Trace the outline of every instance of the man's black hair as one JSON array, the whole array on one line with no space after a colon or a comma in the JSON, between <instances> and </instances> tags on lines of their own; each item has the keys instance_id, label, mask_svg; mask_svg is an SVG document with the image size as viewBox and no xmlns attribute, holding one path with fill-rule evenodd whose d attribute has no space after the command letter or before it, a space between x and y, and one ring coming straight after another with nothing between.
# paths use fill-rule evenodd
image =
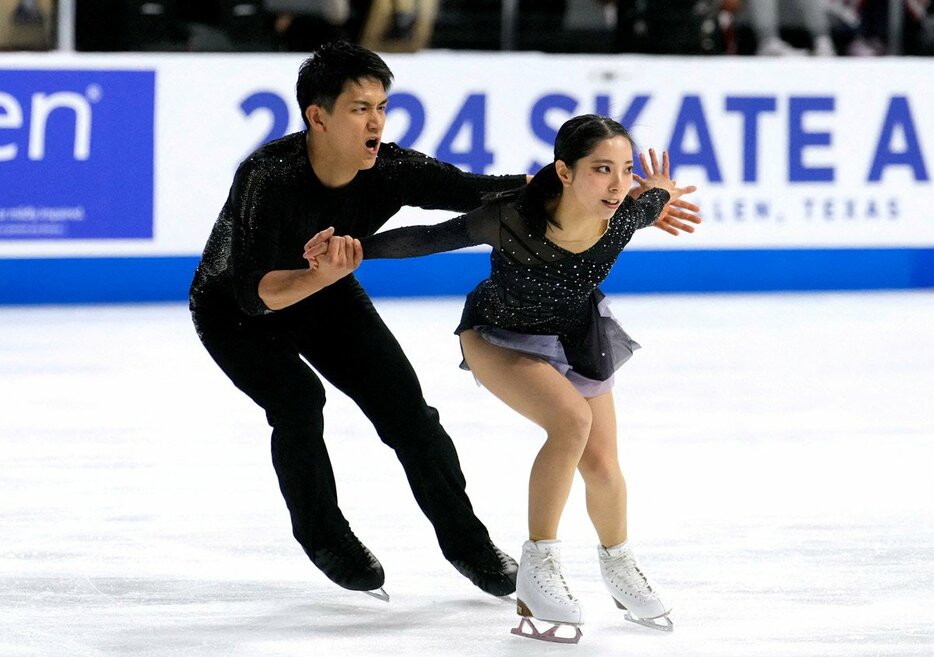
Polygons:
<instances>
[{"instance_id":1,"label":"man's black hair","mask_svg":"<svg viewBox=\"0 0 934 657\"><path fill-rule=\"evenodd\" d=\"M334 41L322 45L308 58L300 66L296 87L297 100L306 126L309 124L304 111L311 105L318 105L331 112L337 98L342 92L347 82L374 79L380 82L387 92L390 88L393 78L393 74L384 61L375 53L358 45L344 41Z\"/></svg>"}]
</instances>

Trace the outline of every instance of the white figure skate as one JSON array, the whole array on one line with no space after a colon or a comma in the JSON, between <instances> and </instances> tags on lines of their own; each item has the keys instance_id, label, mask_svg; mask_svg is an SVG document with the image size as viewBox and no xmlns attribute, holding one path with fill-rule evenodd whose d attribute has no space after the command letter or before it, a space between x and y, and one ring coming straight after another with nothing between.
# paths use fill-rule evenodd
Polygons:
<instances>
[{"instance_id":1,"label":"white figure skate","mask_svg":"<svg viewBox=\"0 0 934 657\"><path fill-rule=\"evenodd\" d=\"M627 542L607 549L598 545L598 550L601 572L604 582L618 608L626 611L625 619L650 628L669 632L673 630L673 624L668 615L671 610L659 597L656 586L647 578L638 564Z\"/></svg>"},{"instance_id":2,"label":"white figure skate","mask_svg":"<svg viewBox=\"0 0 934 657\"><path fill-rule=\"evenodd\" d=\"M583 622L582 607L578 600L571 594L563 575L560 562L560 541L526 541L523 547L517 579L517 612L522 618L518 626L510 631L514 634L535 639L560 643L577 643L583 635L579 627ZM574 627L574 637L560 636L556 633L564 626ZM553 627L541 632L533 622L532 618L550 623Z\"/></svg>"}]
</instances>

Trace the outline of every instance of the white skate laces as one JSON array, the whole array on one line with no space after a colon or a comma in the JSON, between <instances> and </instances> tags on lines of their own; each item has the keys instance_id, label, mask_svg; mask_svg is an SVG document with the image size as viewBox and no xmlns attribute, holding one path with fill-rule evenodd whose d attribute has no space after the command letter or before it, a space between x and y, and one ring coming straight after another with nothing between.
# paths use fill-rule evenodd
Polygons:
<instances>
[{"instance_id":1,"label":"white skate laces","mask_svg":"<svg viewBox=\"0 0 934 657\"><path fill-rule=\"evenodd\" d=\"M541 640L563 643L577 643L582 635L578 626L583 623L582 608L579 601L573 596L563 575L560 560L560 541L526 541L523 548L517 579L517 613L523 617L517 627L512 629L513 634ZM559 636L556 632L563 625L574 626L574 637ZM541 633L532 621L531 618L552 623L553 627Z\"/></svg>"},{"instance_id":2,"label":"white skate laces","mask_svg":"<svg viewBox=\"0 0 934 657\"><path fill-rule=\"evenodd\" d=\"M655 629L672 632L673 624L668 616L670 610L659 597L656 586L649 580L637 562L627 542L610 548L598 547L599 560L603 580L617 607L626 611L626 620Z\"/></svg>"}]
</instances>

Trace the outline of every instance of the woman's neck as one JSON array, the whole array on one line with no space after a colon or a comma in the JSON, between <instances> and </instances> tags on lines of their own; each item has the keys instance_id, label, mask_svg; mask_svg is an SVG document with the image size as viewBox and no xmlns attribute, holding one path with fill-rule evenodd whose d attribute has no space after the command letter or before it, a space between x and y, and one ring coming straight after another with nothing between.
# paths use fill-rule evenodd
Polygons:
<instances>
[{"instance_id":1,"label":"woman's neck","mask_svg":"<svg viewBox=\"0 0 934 657\"><path fill-rule=\"evenodd\" d=\"M558 243L586 244L590 245L596 242L606 231L608 225L607 221L586 213L581 212L579 208L570 206L563 197L546 209L561 227L559 228L549 222L546 226L546 235L549 239Z\"/></svg>"}]
</instances>

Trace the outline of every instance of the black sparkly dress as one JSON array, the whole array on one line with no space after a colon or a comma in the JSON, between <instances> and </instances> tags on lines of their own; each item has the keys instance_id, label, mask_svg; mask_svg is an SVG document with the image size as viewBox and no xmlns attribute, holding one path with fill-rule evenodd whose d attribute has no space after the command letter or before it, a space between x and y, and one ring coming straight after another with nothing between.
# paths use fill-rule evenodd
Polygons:
<instances>
[{"instance_id":1,"label":"black sparkly dress","mask_svg":"<svg viewBox=\"0 0 934 657\"><path fill-rule=\"evenodd\" d=\"M424 255L481 244L492 246L490 275L468 295L457 333L473 328L492 343L545 358L570 379L585 396L600 394L611 388L613 374L639 346L625 333L609 311L599 286L636 230L655 223L670 195L657 187L646 192L637 200L627 197L608 223L607 230L593 246L579 254L566 250L530 229L525 210L513 195L495 200L471 212L435 226L414 226L383 232L363 240L364 258L400 258Z\"/></svg>"}]
</instances>

